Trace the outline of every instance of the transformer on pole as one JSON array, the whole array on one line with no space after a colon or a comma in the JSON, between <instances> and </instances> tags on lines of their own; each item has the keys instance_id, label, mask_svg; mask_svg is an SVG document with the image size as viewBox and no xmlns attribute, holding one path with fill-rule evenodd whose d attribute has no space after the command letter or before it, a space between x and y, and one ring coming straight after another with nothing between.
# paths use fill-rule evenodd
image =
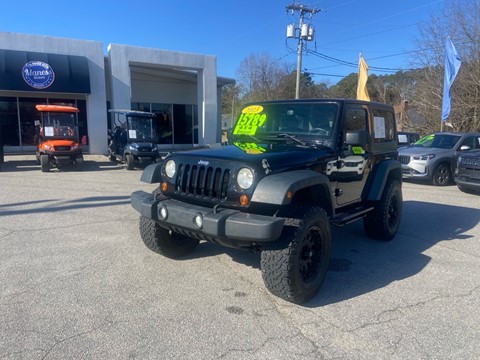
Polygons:
<instances>
[{"instance_id":1,"label":"transformer on pole","mask_svg":"<svg viewBox=\"0 0 480 360\"><path fill-rule=\"evenodd\" d=\"M314 37L314 28L309 24L304 23L304 18L305 14L309 14L312 16L321 10L315 9L311 9L299 4L293 4L286 6L287 11L289 10L293 13L297 10L300 14L298 28L295 28L295 24L289 24L287 27L287 38L298 38L297 53L297 62L296 85L296 89L295 98L299 100L300 94L300 78L302 62L303 42L306 41L312 41Z\"/></svg>"}]
</instances>

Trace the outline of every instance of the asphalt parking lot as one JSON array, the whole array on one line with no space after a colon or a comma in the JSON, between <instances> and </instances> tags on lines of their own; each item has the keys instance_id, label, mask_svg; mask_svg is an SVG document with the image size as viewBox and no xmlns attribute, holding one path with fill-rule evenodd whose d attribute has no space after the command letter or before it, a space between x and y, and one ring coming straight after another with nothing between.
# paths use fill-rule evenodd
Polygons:
<instances>
[{"instance_id":1,"label":"asphalt parking lot","mask_svg":"<svg viewBox=\"0 0 480 360\"><path fill-rule=\"evenodd\" d=\"M169 260L148 250L139 238L137 213L130 207L130 193L138 189L153 190L153 186L139 182L141 171L128 171L104 157L87 155L84 172L67 170L42 173L33 155L8 155L0 176L0 359L409 359L480 359L480 196L461 193L456 186L438 187L407 182L403 183L404 215L399 233L393 241L385 243L365 238L361 222L334 229L332 260L324 286L314 299L303 306L294 305L270 295L264 287L259 266L259 255L203 243L187 258L179 261Z\"/></svg>"}]
</instances>

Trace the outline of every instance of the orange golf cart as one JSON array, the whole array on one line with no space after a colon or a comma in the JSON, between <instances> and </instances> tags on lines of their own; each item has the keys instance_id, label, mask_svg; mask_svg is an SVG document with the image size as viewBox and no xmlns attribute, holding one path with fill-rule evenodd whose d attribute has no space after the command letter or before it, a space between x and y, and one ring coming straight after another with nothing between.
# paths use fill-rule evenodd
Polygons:
<instances>
[{"instance_id":1,"label":"orange golf cart","mask_svg":"<svg viewBox=\"0 0 480 360\"><path fill-rule=\"evenodd\" d=\"M59 167L65 165L71 164L80 171L83 167L83 156L81 146L79 139L78 118L77 113L79 112L78 108L72 106L54 105L35 105L40 114L40 120L36 122L36 130L37 146L36 155L37 163L41 165L42 172L49 172L51 167Z\"/></svg>"}]
</instances>

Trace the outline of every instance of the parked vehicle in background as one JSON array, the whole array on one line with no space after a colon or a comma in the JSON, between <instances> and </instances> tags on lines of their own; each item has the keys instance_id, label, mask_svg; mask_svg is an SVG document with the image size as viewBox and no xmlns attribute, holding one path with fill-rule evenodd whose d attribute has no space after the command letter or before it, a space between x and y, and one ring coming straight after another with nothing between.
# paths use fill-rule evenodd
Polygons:
<instances>
[{"instance_id":1,"label":"parked vehicle in background","mask_svg":"<svg viewBox=\"0 0 480 360\"><path fill-rule=\"evenodd\" d=\"M109 150L109 157L111 161L120 161L124 163L127 170L133 170L138 163L154 163L159 155L157 146L155 143L155 135L154 122L156 118L155 114L148 112L129 110L110 110L114 117L114 128L110 136Z\"/></svg>"},{"instance_id":2,"label":"parked vehicle in background","mask_svg":"<svg viewBox=\"0 0 480 360\"><path fill-rule=\"evenodd\" d=\"M225 246L261 252L261 269L265 285L271 293L293 303L303 303L315 295L324 280L328 267L331 245L331 225L341 226L362 219L366 235L385 241L394 237L399 227L403 210L401 165L397 160L396 122L393 109L390 105L347 99L309 99L262 102L246 105L239 116L229 139L230 145L224 147L171 153L159 164L148 166L142 174L141 181L159 184L153 194L142 191L133 192L131 199L132 205L140 214L140 235L146 246L153 251L172 258L178 258L194 250L201 239Z\"/></svg>"},{"instance_id":3,"label":"parked vehicle in background","mask_svg":"<svg viewBox=\"0 0 480 360\"><path fill-rule=\"evenodd\" d=\"M83 155L81 145L79 139L78 118L77 113L79 112L78 108L72 106L52 105L35 105L40 114L40 120L35 120L36 130L36 145L37 143L36 156L37 164L41 164L41 172L49 172L52 166L58 167L69 164L73 164L79 170L83 170Z\"/></svg>"},{"instance_id":4,"label":"parked vehicle in background","mask_svg":"<svg viewBox=\"0 0 480 360\"><path fill-rule=\"evenodd\" d=\"M417 133L413 132L409 132L399 131L398 133L397 131L398 145L399 147L403 147L407 146L412 145L417 141L420 139L420 135Z\"/></svg>"},{"instance_id":5,"label":"parked vehicle in background","mask_svg":"<svg viewBox=\"0 0 480 360\"><path fill-rule=\"evenodd\" d=\"M413 145L399 149L399 156L398 158L402 165L402 173L404 178L427 180L432 182L435 186L444 186L452 183L458 156L472 150L480 149L480 133L466 133L440 132L424 136Z\"/></svg>"},{"instance_id":6,"label":"parked vehicle in background","mask_svg":"<svg viewBox=\"0 0 480 360\"><path fill-rule=\"evenodd\" d=\"M473 192L479 194L480 194L480 150L476 151L471 151L463 154L459 156L457 162L457 166L454 179L458 187L461 191L469 193Z\"/></svg>"}]
</instances>

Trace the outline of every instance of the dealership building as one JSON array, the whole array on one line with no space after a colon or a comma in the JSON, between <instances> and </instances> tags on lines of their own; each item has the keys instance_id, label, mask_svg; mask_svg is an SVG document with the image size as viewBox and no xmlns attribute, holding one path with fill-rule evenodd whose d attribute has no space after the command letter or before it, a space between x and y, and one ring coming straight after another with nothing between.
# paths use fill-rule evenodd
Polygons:
<instances>
[{"instance_id":1,"label":"dealership building","mask_svg":"<svg viewBox=\"0 0 480 360\"><path fill-rule=\"evenodd\" d=\"M114 127L109 109L127 109L147 111L157 114L156 127L161 135L158 139L160 149L166 151L173 149L219 143L221 139L221 86L235 82L231 79L217 77L216 56L178 52L116 44L109 44L105 55L103 42L52 37L18 33L0 32L0 130L6 152L24 152L35 151L35 121L39 118L35 104L59 104L76 106L79 110L79 130L87 151L93 154L106 154L108 145L108 131Z\"/></svg>"}]
</instances>

